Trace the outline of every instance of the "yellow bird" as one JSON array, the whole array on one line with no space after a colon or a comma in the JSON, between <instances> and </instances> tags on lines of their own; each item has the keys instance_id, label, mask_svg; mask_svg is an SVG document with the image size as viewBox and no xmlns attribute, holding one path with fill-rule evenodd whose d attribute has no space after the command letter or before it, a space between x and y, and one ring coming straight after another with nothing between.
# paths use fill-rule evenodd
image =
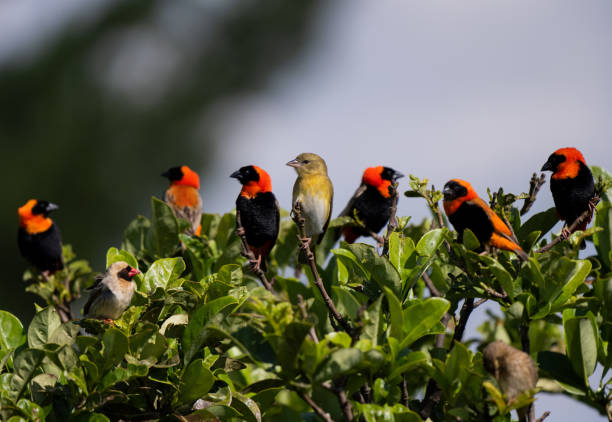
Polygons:
<instances>
[{"instance_id":1,"label":"yellow bird","mask_svg":"<svg viewBox=\"0 0 612 422\"><path fill-rule=\"evenodd\" d=\"M306 236L311 238L319 244L328 226L332 210L333 194L333 188L332 183L327 174L327 167L325 161L318 155L311 153L302 153L286 164L296 169L298 176L293 188L293 206L298 200L301 204L302 210L302 215L305 221L305 228Z\"/></svg>"}]
</instances>

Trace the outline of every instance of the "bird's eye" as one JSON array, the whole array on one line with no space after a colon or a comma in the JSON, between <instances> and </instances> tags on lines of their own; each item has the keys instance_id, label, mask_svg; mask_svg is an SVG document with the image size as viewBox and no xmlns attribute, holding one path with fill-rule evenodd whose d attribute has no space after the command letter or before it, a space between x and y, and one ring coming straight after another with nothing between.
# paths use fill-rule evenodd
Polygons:
<instances>
[{"instance_id":1,"label":"bird's eye","mask_svg":"<svg viewBox=\"0 0 612 422\"><path fill-rule=\"evenodd\" d=\"M309 164L310 161L308 160L303 160L303 164Z\"/></svg>"}]
</instances>

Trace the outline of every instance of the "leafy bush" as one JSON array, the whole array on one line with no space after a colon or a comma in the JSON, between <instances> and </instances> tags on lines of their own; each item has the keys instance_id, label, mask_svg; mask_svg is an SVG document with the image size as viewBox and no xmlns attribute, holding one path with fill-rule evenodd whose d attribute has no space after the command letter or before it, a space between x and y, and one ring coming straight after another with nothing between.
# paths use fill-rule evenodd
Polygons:
<instances>
[{"instance_id":1,"label":"leafy bush","mask_svg":"<svg viewBox=\"0 0 612 422\"><path fill-rule=\"evenodd\" d=\"M486 299L499 303L504 318L493 316L479 328L486 342L499 338L529 351L539 364L542 389L571 396L605 414L610 411L610 379L603 381L612 363L612 210L610 191L603 193L594 226L541 254L534 251L548 242L543 238L557 220L553 210L542 211L523 222L515 203L529 195L495 194L496 210L510 222L524 249L532 254L525 264L506 252L482 255L474 252L479 246L475 236L465 233L463 245L455 242L455 233L446 228L438 207L440 192L413 177L407 196L426 198L434 219L411 225L408 218L399 218L382 256L373 245L341 243L334 249L331 232L346 220L334 221L317 254L317 272L302 266L307 282L292 276L298 267L297 227L285 211L277 245L270 257L272 291L263 287L241 255L241 241L235 234L235 213L203 216L201 239L182 235L185 226L162 201L152 199L152 219L139 216L126 228L121 249L111 248L107 254L107 266L120 259L141 270L131 307L112 325L89 319L62 322L60 313L93 281L87 263L75 260L69 247L65 247L67 269L46 279L27 272L28 287L49 305L39 310L27 329L11 314L0 310L0 413L4 420L96 421L123 420L253 421L326 420L404 421L437 420L511 420L510 411L532 401L531 391L508 404L494 379L483 368L482 354L462 339L469 314ZM592 237L597 255L578 260L581 239ZM330 314L316 281L330 297L345 326ZM587 380L599 363L603 369L602 380L594 390ZM595 167L595 174L609 181L610 175Z\"/></svg>"}]
</instances>

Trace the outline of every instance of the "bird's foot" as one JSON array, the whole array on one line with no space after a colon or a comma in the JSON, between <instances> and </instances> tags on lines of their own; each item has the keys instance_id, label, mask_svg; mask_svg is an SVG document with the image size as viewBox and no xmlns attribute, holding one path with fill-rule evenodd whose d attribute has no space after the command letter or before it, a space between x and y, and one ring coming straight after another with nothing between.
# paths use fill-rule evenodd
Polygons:
<instances>
[{"instance_id":1,"label":"bird's foot","mask_svg":"<svg viewBox=\"0 0 612 422\"><path fill-rule=\"evenodd\" d=\"M563 239L561 240L566 240L570 237L571 233L568 227L564 226L561 232L560 237Z\"/></svg>"},{"instance_id":2,"label":"bird's foot","mask_svg":"<svg viewBox=\"0 0 612 422\"><path fill-rule=\"evenodd\" d=\"M489 254L489 251L485 250L485 251L479 253L478 255L481 256L485 256Z\"/></svg>"},{"instance_id":3,"label":"bird's foot","mask_svg":"<svg viewBox=\"0 0 612 422\"><path fill-rule=\"evenodd\" d=\"M109 318L104 318L102 321L106 324L114 327L115 325L114 320Z\"/></svg>"},{"instance_id":4,"label":"bird's foot","mask_svg":"<svg viewBox=\"0 0 612 422\"><path fill-rule=\"evenodd\" d=\"M245 231L243 227L238 227L236 230L236 234L240 237L244 236L246 232Z\"/></svg>"},{"instance_id":5,"label":"bird's foot","mask_svg":"<svg viewBox=\"0 0 612 422\"><path fill-rule=\"evenodd\" d=\"M596 210L596 208L598 201L596 202L595 200L591 199L588 203L588 209L591 214L593 214Z\"/></svg>"},{"instance_id":6,"label":"bird's foot","mask_svg":"<svg viewBox=\"0 0 612 422\"><path fill-rule=\"evenodd\" d=\"M299 240L301 244L301 247L306 250L310 250L311 238L309 237L300 237Z\"/></svg>"},{"instance_id":7,"label":"bird's foot","mask_svg":"<svg viewBox=\"0 0 612 422\"><path fill-rule=\"evenodd\" d=\"M262 257L260 254L257 258L253 259L249 259L249 263L250 263L254 272L259 272L261 269L261 261Z\"/></svg>"}]
</instances>

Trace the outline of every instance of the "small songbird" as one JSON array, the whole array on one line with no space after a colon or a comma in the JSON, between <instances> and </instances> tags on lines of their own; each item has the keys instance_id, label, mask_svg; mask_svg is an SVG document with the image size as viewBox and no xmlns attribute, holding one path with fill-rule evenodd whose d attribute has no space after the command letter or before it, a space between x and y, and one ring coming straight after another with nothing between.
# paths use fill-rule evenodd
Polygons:
<instances>
[{"instance_id":1,"label":"small songbird","mask_svg":"<svg viewBox=\"0 0 612 422\"><path fill-rule=\"evenodd\" d=\"M18 209L19 222L18 237L18 244L21 254L32 264L41 271L45 273L51 274L64 268L62 253L62 247L60 231L55 223L48 217L49 213L57 209L58 206L47 201L31 199L24 205Z\"/></svg>"},{"instance_id":2,"label":"small songbird","mask_svg":"<svg viewBox=\"0 0 612 422\"><path fill-rule=\"evenodd\" d=\"M242 189L236 201L237 216L240 220L248 246L256 258L255 267L267 271L266 258L276 242L278 236L280 219L280 212L278 203L272 191L271 179L267 172L259 167L252 165L242 167L229 176L235 178L242 184Z\"/></svg>"},{"instance_id":3,"label":"small songbird","mask_svg":"<svg viewBox=\"0 0 612 422\"><path fill-rule=\"evenodd\" d=\"M199 193L200 183L199 176L186 165L171 168L161 175L167 178L171 183L164 196L164 201L169 204L177 218L186 219L190 224L190 228L186 231L190 235L199 235L201 230L202 204L202 200Z\"/></svg>"},{"instance_id":4,"label":"small songbird","mask_svg":"<svg viewBox=\"0 0 612 422\"><path fill-rule=\"evenodd\" d=\"M552 172L550 186L557 212L561 220L565 221L566 226L571 226L576 219L586 211L593 208L591 201L595 194L595 186L592 174L582 154L576 148L561 148L551 154L541 170ZM579 225L578 230L585 230L591 218Z\"/></svg>"},{"instance_id":5,"label":"small songbird","mask_svg":"<svg viewBox=\"0 0 612 422\"><path fill-rule=\"evenodd\" d=\"M93 286L87 289L91 291L89 298L84 307L84 314L90 317L95 318L103 319L107 321L118 319L121 315L129 306L135 290L135 284L131 281L135 275L140 274L139 270L122 261L114 262L105 273L98 275Z\"/></svg>"},{"instance_id":6,"label":"small songbird","mask_svg":"<svg viewBox=\"0 0 612 422\"><path fill-rule=\"evenodd\" d=\"M468 182L457 179L453 179L445 184L443 191L444 199L443 203L446 214L458 233L458 241L462 241L464 229L468 228L472 231L481 244L513 252L523 260L527 260L528 256L518 244L511 231L498 215L479 197Z\"/></svg>"},{"instance_id":7,"label":"small songbird","mask_svg":"<svg viewBox=\"0 0 612 422\"><path fill-rule=\"evenodd\" d=\"M353 243L359 236L367 236L371 233L377 233L386 225L389 220L391 213L391 208L394 200L392 185L400 178L404 176L390 167L377 166L368 168L364 171L361 184L339 216L347 216L352 217L360 223L360 226L348 225L343 228L344 239L349 243Z\"/></svg>"},{"instance_id":8,"label":"small songbird","mask_svg":"<svg viewBox=\"0 0 612 422\"><path fill-rule=\"evenodd\" d=\"M295 168L298 176L293 187L293 205L300 201L302 209L302 215L305 221L305 235L320 244L329 223L332 210L333 192L333 186L327 174L327 167L325 161L318 155L311 153L303 153L285 164Z\"/></svg>"},{"instance_id":9,"label":"small songbird","mask_svg":"<svg viewBox=\"0 0 612 422\"><path fill-rule=\"evenodd\" d=\"M524 392L535 388L538 380L538 373L536 365L533 360L528 354L509 345L501 341L494 341L486 346L483 352L483 362L486 370L493 375L502 391L510 402ZM525 421L530 411L533 411L533 406L527 406L516 410L521 421Z\"/></svg>"}]
</instances>

